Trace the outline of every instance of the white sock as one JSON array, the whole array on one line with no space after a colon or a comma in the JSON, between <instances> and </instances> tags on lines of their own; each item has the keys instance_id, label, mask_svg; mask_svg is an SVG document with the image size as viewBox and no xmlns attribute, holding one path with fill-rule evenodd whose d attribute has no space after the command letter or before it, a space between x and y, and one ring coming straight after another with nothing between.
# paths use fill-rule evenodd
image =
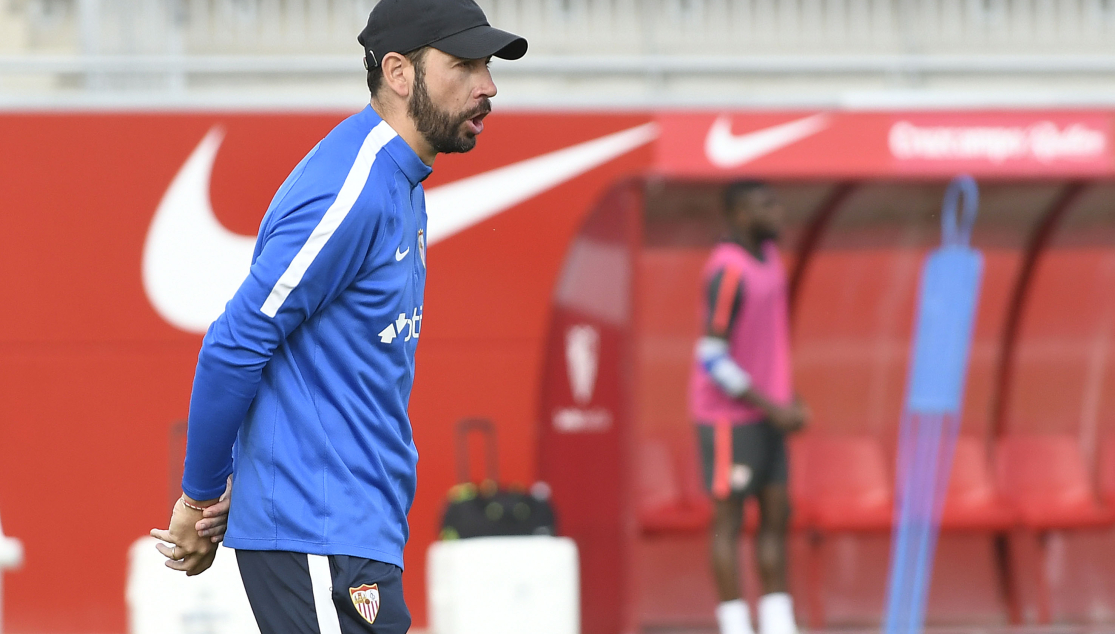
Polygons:
<instances>
[{"instance_id":1,"label":"white sock","mask_svg":"<svg viewBox=\"0 0 1115 634\"><path fill-rule=\"evenodd\" d=\"M760 634L798 634L794 614L792 599L788 593L770 593L761 597L758 604L758 611Z\"/></svg>"},{"instance_id":2,"label":"white sock","mask_svg":"<svg viewBox=\"0 0 1115 634\"><path fill-rule=\"evenodd\" d=\"M748 604L741 599L719 603L716 609L716 614L721 634L754 634L751 622Z\"/></svg>"}]
</instances>

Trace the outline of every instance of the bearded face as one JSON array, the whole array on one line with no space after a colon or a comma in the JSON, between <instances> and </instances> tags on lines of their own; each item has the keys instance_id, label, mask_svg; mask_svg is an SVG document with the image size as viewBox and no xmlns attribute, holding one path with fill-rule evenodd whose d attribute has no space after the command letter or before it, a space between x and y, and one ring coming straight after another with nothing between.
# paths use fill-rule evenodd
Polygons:
<instances>
[{"instance_id":1,"label":"bearded face","mask_svg":"<svg viewBox=\"0 0 1115 634\"><path fill-rule=\"evenodd\" d=\"M490 100L484 96L476 106L461 112L453 112L441 109L431 99L426 85L424 63L420 61L415 66L415 80L413 92L408 104L408 112L418 131L437 153L461 153L470 151L476 144L476 134L468 122L482 117L491 111Z\"/></svg>"}]
</instances>

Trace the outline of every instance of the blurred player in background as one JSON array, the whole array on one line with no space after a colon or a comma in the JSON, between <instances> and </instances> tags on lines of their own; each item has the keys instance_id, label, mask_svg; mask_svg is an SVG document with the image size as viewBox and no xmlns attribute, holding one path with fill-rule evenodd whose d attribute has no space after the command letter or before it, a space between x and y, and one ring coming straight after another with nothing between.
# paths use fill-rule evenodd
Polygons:
<instances>
[{"instance_id":1,"label":"blurred player in background","mask_svg":"<svg viewBox=\"0 0 1115 634\"><path fill-rule=\"evenodd\" d=\"M169 529L151 532L173 546L158 545L172 568L196 575L209 567L215 556L214 536L197 534L204 510L217 503L231 472L234 480L225 543L234 548L249 600L262 634L406 634L412 621L402 594L403 549L409 535L407 515L415 495L417 455L407 411L414 371L414 355L421 329L426 263L426 212L422 185L438 153L472 150L496 90L487 66L492 55L515 60L527 52L525 39L493 28L473 0L383 0L375 7L359 40L364 47L372 105L339 124L300 162L277 193L262 222L249 275L205 337L195 374L181 499L175 504Z\"/></svg>"},{"instance_id":2,"label":"blurred player in background","mask_svg":"<svg viewBox=\"0 0 1115 634\"><path fill-rule=\"evenodd\" d=\"M691 416L695 421L706 486L714 500L714 517L711 532L711 562L720 601L716 612L721 634L752 634L749 606L741 599L738 552L744 501L750 495L758 496L761 522L755 546L763 592L757 609L761 634L793 634L797 631L786 579L786 537L790 513L785 435L803 428L808 418L807 409L793 397L790 362L787 278L776 244L784 210L771 189L761 182L733 182L725 192L725 211L730 237L715 247L702 272L705 335L698 341L689 394Z\"/></svg>"}]
</instances>

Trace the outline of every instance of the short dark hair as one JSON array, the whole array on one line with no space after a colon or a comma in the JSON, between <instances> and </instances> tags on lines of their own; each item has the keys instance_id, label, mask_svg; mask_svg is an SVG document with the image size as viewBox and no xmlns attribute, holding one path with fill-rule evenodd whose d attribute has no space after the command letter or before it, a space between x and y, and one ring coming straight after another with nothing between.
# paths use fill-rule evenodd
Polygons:
<instances>
[{"instance_id":1,"label":"short dark hair","mask_svg":"<svg viewBox=\"0 0 1115 634\"><path fill-rule=\"evenodd\" d=\"M765 182L757 180L739 180L728 184L724 192L724 209L726 213L731 212L737 202L753 192L764 189L768 186Z\"/></svg>"},{"instance_id":2,"label":"short dark hair","mask_svg":"<svg viewBox=\"0 0 1115 634\"><path fill-rule=\"evenodd\" d=\"M373 99L377 94L383 82L382 64L369 68L367 74L367 84ZM429 48L428 45L407 53L404 55L412 64L419 68L421 74L421 68Z\"/></svg>"}]
</instances>

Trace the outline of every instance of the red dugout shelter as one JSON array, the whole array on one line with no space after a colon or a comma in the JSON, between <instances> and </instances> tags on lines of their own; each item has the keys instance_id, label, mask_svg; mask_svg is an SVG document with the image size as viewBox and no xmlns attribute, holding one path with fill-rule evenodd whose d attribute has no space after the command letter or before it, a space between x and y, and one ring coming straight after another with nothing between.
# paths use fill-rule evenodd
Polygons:
<instances>
[{"instance_id":1,"label":"red dugout shelter","mask_svg":"<svg viewBox=\"0 0 1115 634\"><path fill-rule=\"evenodd\" d=\"M1094 618L1115 610L1114 573L1100 562L1115 559L1112 511L1098 500L1110 484L1110 436L1115 430L1115 366L1107 343L1115 332L1115 196L1111 114L1099 112L726 114L674 113L660 115L653 162L646 174L618 183L599 201L569 248L555 294L539 420L541 477L552 483L563 528L582 545L585 633L596 634L712 624L715 595L705 562L709 506L701 490L684 395L697 336L698 273L710 247L722 233L721 187L733 178L769 179L788 208L791 223L783 242L790 263L796 387L816 413L813 428L791 443L791 485L796 511L792 577L803 622L876 624L882 609L891 518L894 436L900 413L920 263L939 240L939 209L948 178L965 171L979 179L983 201L972 241L988 261L957 457L930 606L930 621L989 624L1027 619Z\"/></svg>"},{"instance_id":2,"label":"red dugout shelter","mask_svg":"<svg viewBox=\"0 0 1115 634\"><path fill-rule=\"evenodd\" d=\"M794 485L799 508L793 582L803 616L831 623L873 622L881 610L887 550L891 436L900 408L918 265L937 238L937 215L946 179L963 170L979 179L983 201L973 241L988 259L963 423L968 443L953 504L956 528L941 542L929 618L967 622L1003 622L1015 604L1020 617L1115 621L1115 533L1078 527L1106 519L1095 494L1115 499L1115 378L1110 343L1115 331L1115 114L1108 111L500 113L498 108L473 154L441 157L427 187L431 212L429 279L411 416L421 456L405 580L416 627L425 627L425 551L435 536L445 491L455 482L452 427L462 417L491 417L500 430L500 471L511 481L551 480L563 531L577 539L582 552L584 634L614 634L657 625L711 622L713 596L705 567L704 502L697 488L683 394L696 325L697 269L718 233L720 187L733 177L768 178L786 202L791 222L783 244L793 271L795 382L816 413L814 428L794 448ZM0 115L0 275L8 309L0 312L0 504L6 533L23 540L24 568L5 575L4 627L23 632L124 632L124 578L128 545L165 521L181 455L167 441L185 415L204 315L191 314L218 285L198 276L152 288L144 274L155 216L183 200L205 232L194 252L176 254L205 264L250 240L272 195L293 166L345 113L7 113ZM1044 538L997 540L986 526L1013 527L1023 521Z\"/></svg>"}]
</instances>

